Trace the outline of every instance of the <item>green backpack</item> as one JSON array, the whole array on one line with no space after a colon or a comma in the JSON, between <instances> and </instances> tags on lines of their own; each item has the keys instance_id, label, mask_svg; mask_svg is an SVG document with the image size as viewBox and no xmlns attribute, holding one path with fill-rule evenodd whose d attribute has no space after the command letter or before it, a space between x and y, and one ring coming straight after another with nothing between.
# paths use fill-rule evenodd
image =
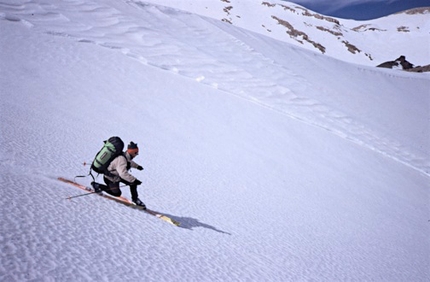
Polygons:
<instances>
[{"instance_id":1,"label":"green backpack","mask_svg":"<svg viewBox=\"0 0 430 282\"><path fill-rule=\"evenodd\" d=\"M107 168L110 164L115 158L123 153L124 146L124 142L118 137L114 136L103 142L105 143L101 150L97 153L93 162L92 161L91 169L100 174L111 175Z\"/></svg>"}]
</instances>

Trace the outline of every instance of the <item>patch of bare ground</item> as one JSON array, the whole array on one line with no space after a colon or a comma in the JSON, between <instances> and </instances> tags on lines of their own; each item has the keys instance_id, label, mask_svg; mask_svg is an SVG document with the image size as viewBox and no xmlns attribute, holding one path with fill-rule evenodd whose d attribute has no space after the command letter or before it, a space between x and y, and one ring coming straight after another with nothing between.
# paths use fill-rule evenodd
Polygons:
<instances>
[{"instance_id":1,"label":"patch of bare ground","mask_svg":"<svg viewBox=\"0 0 430 282\"><path fill-rule=\"evenodd\" d=\"M265 31L272 32L272 30L267 28L265 25L262 25L263 28L267 30Z\"/></svg>"},{"instance_id":2,"label":"patch of bare ground","mask_svg":"<svg viewBox=\"0 0 430 282\"><path fill-rule=\"evenodd\" d=\"M226 15L230 15L230 10L234 8L231 6L227 6L229 7L226 7L222 10L228 14Z\"/></svg>"},{"instance_id":3,"label":"patch of bare ground","mask_svg":"<svg viewBox=\"0 0 430 282\"><path fill-rule=\"evenodd\" d=\"M276 5L277 4L272 4L268 2L262 2L262 6L263 5L270 7L275 7Z\"/></svg>"},{"instance_id":4,"label":"patch of bare ground","mask_svg":"<svg viewBox=\"0 0 430 282\"><path fill-rule=\"evenodd\" d=\"M347 47L348 51L354 54L359 53L362 51L359 49L354 45L345 40L343 40L342 43Z\"/></svg>"},{"instance_id":5,"label":"patch of bare ground","mask_svg":"<svg viewBox=\"0 0 430 282\"><path fill-rule=\"evenodd\" d=\"M324 31L332 34L336 36L342 36L344 35L340 32L331 30L331 29L323 27L324 26L317 26L316 28L322 31Z\"/></svg>"},{"instance_id":6,"label":"patch of bare ground","mask_svg":"<svg viewBox=\"0 0 430 282\"><path fill-rule=\"evenodd\" d=\"M429 65L421 66L414 67L410 69L405 70L407 71L412 72L430 72L430 63Z\"/></svg>"},{"instance_id":7,"label":"patch of bare ground","mask_svg":"<svg viewBox=\"0 0 430 282\"><path fill-rule=\"evenodd\" d=\"M372 26L368 24L365 24L352 28L353 31L360 32L369 31L367 30L374 31L385 31L387 30L383 30L378 28L372 27L370 27L368 26Z\"/></svg>"},{"instance_id":8,"label":"patch of bare ground","mask_svg":"<svg viewBox=\"0 0 430 282\"><path fill-rule=\"evenodd\" d=\"M290 35L290 37L294 39L300 43L303 44L303 42L297 38L301 38L300 37L305 41L312 44L313 46L319 50L324 54L326 49L324 46L316 42L311 40L307 34L301 31L295 29L289 22L272 15L272 18L276 20L279 24L287 28L287 29L286 33Z\"/></svg>"},{"instance_id":9,"label":"patch of bare ground","mask_svg":"<svg viewBox=\"0 0 430 282\"><path fill-rule=\"evenodd\" d=\"M308 10L301 7L295 6L295 8L293 8L287 5L279 4L273 4L269 2L262 2L262 6L263 5L270 7L280 6L281 7L285 10L288 10L294 13L296 13L297 10L302 10L303 12L301 13L305 16L312 17L318 18L317 19L323 20L334 23L341 25L337 19L326 16L320 15L322 14L312 13Z\"/></svg>"},{"instance_id":10,"label":"patch of bare ground","mask_svg":"<svg viewBox=\"0 0 430 282\"><path fill-rule=\"evenodd\" d=\"M396 29L400 32L410 32L409 27L403 26L401 26Z\"/></svg>"},{"instance_id":11,"label":"patch of bare ground","mask_svg":"<svg viewBox=\"0 0 430 282\"><path fill-rule=\"evenodd\" d=\"M227 6L223 8L223 11L226 13L227 17L231 16L230 15L230 12L233 8L233 6ZM232 19L230 18L223 18L221 21L231 24L233 24L232 21ZM230 0L221 0L221 1L226 3L230 3Z\"/></svg>"},{"instance_id":12,"label":"patch of bare ground","mask_svg":"<svg viewBox=\"0 0 430 282\"><path fill-rule=\"evenodd\" d=\"M320 14L314 13L309 12L309 10L299 7L295 7L298 9L304 10L303 11L303 15L306 16L310 17L314 17L318 19L323 20L340 25L340 23L337 19L326 16Z\"/></svg>"},{"instance_id":13,"label":"patch of bare ground","mask_svg":"<svg viewBox=\"0 0 430 282\"><path fill-rule=\"evenodd\" d=\"M430 13L430 7L419 7L421 8L416 8L412 9L397 13L397 14L404 13L411 15L416 14L425 14Z\"/></svg>"}]
</instances>

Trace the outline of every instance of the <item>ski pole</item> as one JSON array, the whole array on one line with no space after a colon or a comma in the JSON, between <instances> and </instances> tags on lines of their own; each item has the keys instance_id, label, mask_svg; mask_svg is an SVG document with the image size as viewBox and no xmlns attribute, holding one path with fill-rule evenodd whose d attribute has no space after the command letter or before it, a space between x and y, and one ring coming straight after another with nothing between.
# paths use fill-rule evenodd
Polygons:
<instances>
[{"instance_id":1,"label":"ski pole","mask_svg":"<svg viewBox=\"0 0 430 282\"><path fill-rule=\"evenodd\" d=\"M90 192L78 195L72 196L67 197L66 199L71 200L71 199L80 197L85 196L96 193L95 191L92 191Z\"/></svg>"}]
</instances>

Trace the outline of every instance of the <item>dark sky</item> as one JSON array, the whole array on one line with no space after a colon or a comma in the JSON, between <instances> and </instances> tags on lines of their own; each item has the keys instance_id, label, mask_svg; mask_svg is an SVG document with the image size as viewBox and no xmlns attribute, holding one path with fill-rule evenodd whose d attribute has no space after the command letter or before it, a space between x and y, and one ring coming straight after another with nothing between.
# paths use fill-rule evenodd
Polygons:
<instances>
[{"instance_id":1,"label":"dark sky","mask_svg":"<svg viewBox=\"0 0 430 282\"><path fill-rule=\"evenodd\" d=\"M289 0L289 2L293 2L319 13L330 16L349 19L362 20L374 19L398 12L418 7L430 7L430 0Z\"/></svg>"}]
</instances>

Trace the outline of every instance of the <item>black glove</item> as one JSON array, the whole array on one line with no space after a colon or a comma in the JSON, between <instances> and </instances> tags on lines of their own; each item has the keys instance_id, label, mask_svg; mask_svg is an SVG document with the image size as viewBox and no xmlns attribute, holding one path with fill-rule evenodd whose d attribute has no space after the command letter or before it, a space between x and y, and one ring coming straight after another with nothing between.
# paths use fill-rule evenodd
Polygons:
<instances>
[{"instance_id":1,"label":"black glove","mask_svg":"<svg viewBox=\"0 0 430 282\"><path fill-rule=\"evenodd\" d=\"M138 186L136 185L140 185L143 183L137 179L135 179L135 181L131 184Z\"/></svg>"},{"instance_id":2,"label":"black glove","mask_svg":"<svg viewBox=\"0 0 430 282\"><path fill-rule=\"evenodd\" d=\"M142 169L143 171L143 167L139 165L136 169L141 171Z\"/></svg>"}]
</instances>

